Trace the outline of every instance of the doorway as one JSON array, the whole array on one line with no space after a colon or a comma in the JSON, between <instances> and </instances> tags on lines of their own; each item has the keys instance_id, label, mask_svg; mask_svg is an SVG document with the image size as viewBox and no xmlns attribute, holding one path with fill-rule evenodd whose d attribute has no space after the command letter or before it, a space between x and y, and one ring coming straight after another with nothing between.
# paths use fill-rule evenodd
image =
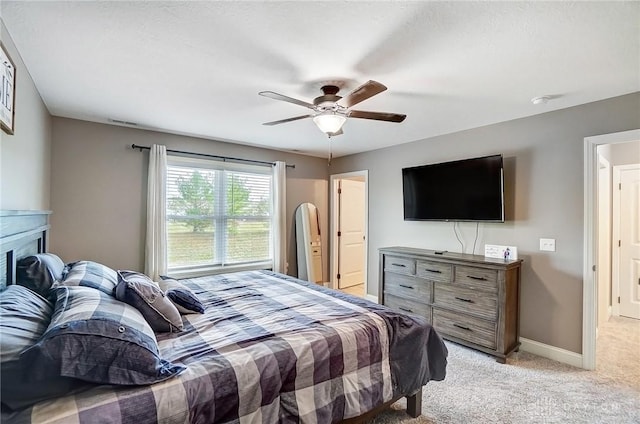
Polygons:
<instances>
[{"instance_id":1,"label":"doorway","mask_svg":"<svg viewBox=\"0 0 640 424\"><path fill-rule=\"evenodd\" d=\"M640 320L640 163L628 165L613 166L613 184L619 189L613 191L613 239L618 241L617 245L613 252L613 296L617 301L613 310L615 315Z\"/></svg>"},{"instance_id":2,"label":"doorway","mask_svg":"<svg viewBox=\"0 0 640 424\"><path fill-rule=\"evenodd\" d=\"M584 239L583 284L583 347L582 351L583 369L596 370L596 350L600 356L602 351L596 346L599 328L610 331L608 323L615 317L618 298L616 291L617 284L615 272L601 269L606 266L606 258L610 258L610 269L616 270L616 259L613 254L618 248L618 238L614 235L608 252L603 252L607 244L600 238L607 237L607 226L612 229L615 218L616 210L610 206L611 216L608 222L602 222L606 217L606 211L600 210L604 207L601 196L606 195L606 191L599 190L599 182L606 180L603 170L603 153L619 147L630 147L640 150L640 129L585 138L584 177ZM605 296L607 292L611 293L606 310L600 297ZM612 180L610 195L616 196L617 184ZM639 155L635 153L627 156L637 163ZM608 160L612 166L608 169L615 169L616 161ZM613 205L612 199L604 201ZM614 315L610 320L609 315Z\"/></svg>"},{"instance_id":3,"label":"doorway","mask_svg":"<svg viewBox=\"0 0 640 424\"><path fill-rule=\"evenodd\" d=\"M366 297L367 291L368 225L368 170L330 175L330 247L331 251L330 260L330 283L332 288L361 297Z\"/></svg>"}]
</instances>

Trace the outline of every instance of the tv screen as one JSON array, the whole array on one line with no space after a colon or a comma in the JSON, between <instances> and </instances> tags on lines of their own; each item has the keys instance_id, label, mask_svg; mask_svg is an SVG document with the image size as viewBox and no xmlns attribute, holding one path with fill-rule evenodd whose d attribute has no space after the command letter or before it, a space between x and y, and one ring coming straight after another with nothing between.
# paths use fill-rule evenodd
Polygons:
<instances>
[{"instance_id":1,"label":"tv screen","mask_svg":"<svg viewBox=\"0 0 640 424\"><path fill-rule=\"evenodd\" d=\"M503 182L503 159L501 154L483 157L440 163L402 169L403 182L404 220L475 221L504 222Z\"/></svg>"}]
</instances>

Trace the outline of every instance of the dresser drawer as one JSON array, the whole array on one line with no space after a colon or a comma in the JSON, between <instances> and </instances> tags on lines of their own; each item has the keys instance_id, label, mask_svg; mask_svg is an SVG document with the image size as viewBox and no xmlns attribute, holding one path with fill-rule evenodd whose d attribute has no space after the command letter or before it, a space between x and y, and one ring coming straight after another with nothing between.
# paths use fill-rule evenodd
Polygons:
<instances>
[{"instance_id":1,"label":"dresser drawer","mask_svg":"<svg viewBox=\"0 0 640 424\"><path fill-rule=\"evenodd\" d=\"M385 291L385 297L384 304L389 307L397 311L404 313L411 313L422 316L427 318L428 322L431 323L432 308L425 304L418 302L398 297Z\"/></svg>"},{"instance_id":2,"label":"dresser drawer","mask_svg":"<svg viewBox=\"0 0 640 424\"><path fill-rule=\"evenodd\" d=\"M494 322L482 320L453 312L435 309L433 311L433 325L441 335L455 337L487 348L496 349L496 327Z\"/></svg>"},{"instance_id":3,"label":"dresser drawer","mask_svg":"<svg viewBox=\"0 0 640 424\"><path fill-rule=\"evenodd\" d=\"M452 279L452 272L453 266L449 264L443 264L443 263L420 260L418 260L416 266L416 275L421 276L419 277L427 278L433 281L450 282Z\"/></svg>"},{"instance_id":4,"label":"dresser drawer","mask_svg":"<svg viewBox=\"0 0 640 424\"><path fill-rule=\"evenodd\" d=\"M397 274L389 272L385 272L385 292L389 292L402 297L413 299L420 302L427 303L431 303L432 282L414 277L406 275Z\"/></svg>"},{"instance_id":5,"label":"dresser drawer","mask_svg":"<svg viewBox=\"0 0 640 424\"><path fill-rule=\"evenodd\" d=\"M498 305L497 304L497 296L493 294L485 292L480 292L460 287L453 287L448 285L435 283L434 287L433 296L433 304L445 308L467 313L491 320L495 320L497 316Z\"/></svg>"},{"instance_id":6,"label":"dresser drawer","mask_svg":"<svg viewBox=\"0 0 640 424\"><path fill-rule=\"evenodd\" d=\"M495 270L486 269L474 267L460 266L456 266L455 271L455 284L463 284L469 286L469 288L485 290L497 292L498 290L497 278L498 272Z\"/></svg>"},{"instance_id":7,"label":"dresser drawer","mask_svg":"<svg viewBox=\"0 0 640 424\"><path fill-rule=\"evenodd\" d=\"M415 273L416 263L415 259L401 257L389 256L385 256L384 271L390 271L397 272L405 274L414 275Z\"/></svg>"}]
</instances>

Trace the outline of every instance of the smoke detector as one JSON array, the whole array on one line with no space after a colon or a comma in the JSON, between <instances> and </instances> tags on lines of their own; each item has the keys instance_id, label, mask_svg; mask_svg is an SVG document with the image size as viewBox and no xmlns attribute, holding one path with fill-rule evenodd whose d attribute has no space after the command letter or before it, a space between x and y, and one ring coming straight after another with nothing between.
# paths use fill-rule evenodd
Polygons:
<instances>
[{"instance_id":1,"label":"smoke detector","mask_svg":"<svg viewBox=\"0 0 640 424\"><path fill-rule=\"evenodd\" d=\"M552 97L544 95L546 96L541 96L532 98L531 101L534 105L547 104L551 98Z\"/></svg>"}]
</instances>

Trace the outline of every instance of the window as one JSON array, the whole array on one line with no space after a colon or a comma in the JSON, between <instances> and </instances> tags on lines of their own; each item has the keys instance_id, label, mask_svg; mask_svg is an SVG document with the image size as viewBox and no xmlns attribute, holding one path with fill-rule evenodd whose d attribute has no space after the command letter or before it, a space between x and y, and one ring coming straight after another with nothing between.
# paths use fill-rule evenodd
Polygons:
<instances>
[{"instance_id":1,"label":"window","mask_svg":"<svg viewBox=\"0 0 640 424\"><path fill-rule=\"evenodd\" d=\"M232 267L237 268L267 268L272 266L272 176L270 167L242 165L177 157L170 157L168 161L167 180L167 256L168 270L173 274L196 274L200 271Z\"/></svg>"}]
</instances>

